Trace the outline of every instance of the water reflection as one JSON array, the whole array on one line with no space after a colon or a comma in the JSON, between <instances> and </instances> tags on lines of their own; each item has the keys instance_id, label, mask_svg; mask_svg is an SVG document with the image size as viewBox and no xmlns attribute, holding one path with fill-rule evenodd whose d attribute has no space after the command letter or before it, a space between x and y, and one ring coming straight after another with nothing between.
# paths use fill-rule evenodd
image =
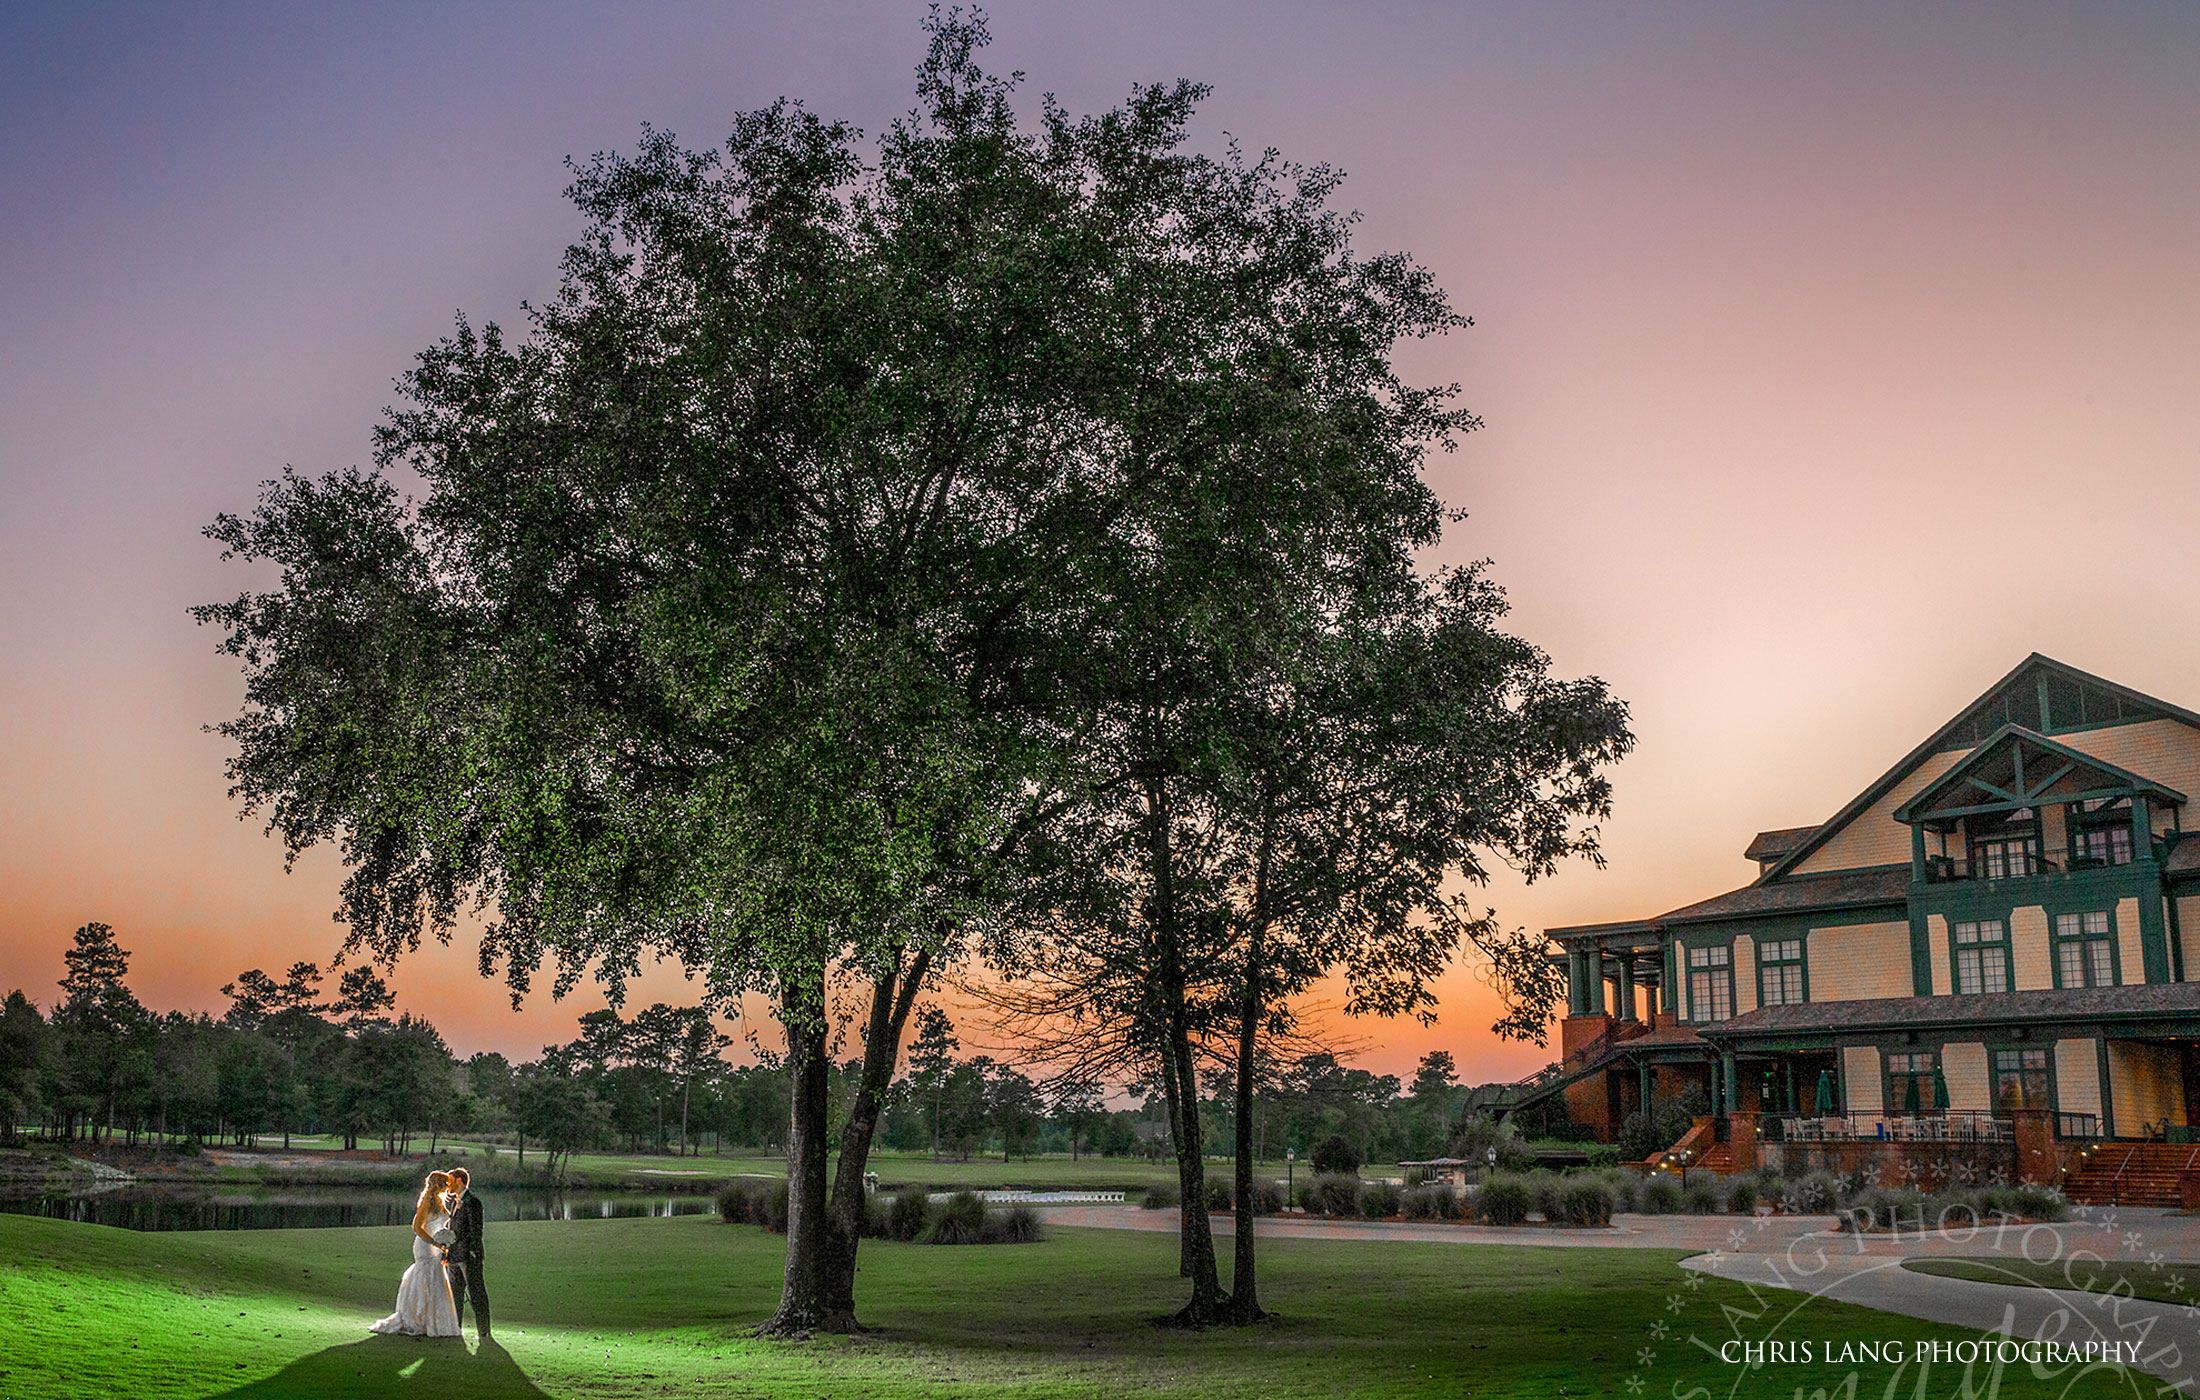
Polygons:
<instances>
[{"instance_id":1,"label":"water reflection","mask_svg":"<svg viewBox=\"0 0 2200 1400\"><path fill-rule=\"evenodd\" d=\"M143 1231L264 1229L402 1225L410 1223L416 1198L412 1193L370 1190L234 1192L187 1186L136 1184L77 1194L0 1194L0 1212L28 1214ZM703 1214L715 1209L709 1197L484 1188L480 1192L487 1218L495 1221L611 1219Z\"/></svg>"}]
</instances>

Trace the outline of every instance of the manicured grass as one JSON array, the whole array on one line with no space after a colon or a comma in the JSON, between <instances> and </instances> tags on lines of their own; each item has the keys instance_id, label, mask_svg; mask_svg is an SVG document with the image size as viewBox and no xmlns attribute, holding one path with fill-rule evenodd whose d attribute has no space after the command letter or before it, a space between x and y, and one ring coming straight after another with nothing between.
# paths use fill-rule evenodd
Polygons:
<instances>
[{"instance_id":1,"label":"manicured grass","mask_svg":"<svg viewBox=\"0 0 2200 1400\"><path fill-rule=\"evenodd\" d=\"M1021 1188L1042 1189L1141 1190L1150 1185L1176 1183L1176 1167L1173 1161L1050 1154L1002 1161L998 1156L935 1162L928 1152L873 1151L869 1164L885 1189L917 1184L944 1190ZM706 1153L684 1157L674 1155L579 1153L560 1165L598 1184L629 1176L649 1185L676 1183L684 1177L785 1176L784 1155ZM434 1158L479 1165L481 1145L470 1140L444 1140ZM329 1150L338 1140L294 1138L292 1154L302 1157ZM1259 1164L1260 1174L1286 1179L1287 1164L1281 1160ZM1216 1158L1209 1161L1210 1177L1227 1177L1231 1169L1228 1159ZM501 1168L514 1168L518 1161L511 1148L501 1148L497 1159ZM527 1164L532 1170L542 1155L530 1150ZM279 1142L262 1145L264 1150L279 1155ZM1373 1164L1370 1175L1396 1171ZM415 1161L428 1162L423 1142ZM378 1163L362 1163L362 1170L378 1169ZM1309 1168L1300 1162L1297 1174L1304 1176ZM330 1163L331 1171L340 1171L345 1164Z\"/></svg>"},{"instance_id":2,"label":"manicured grass","mask_svg":"<svg viewBox=\"0 0 2200 1400\"><path fill-rule=\"evenodd\" d=\"M2107 1293L2181 1305L2200 1304L2200 1263L2185 1261L2116 1261L2085 1257L2036 1262L1988 1258L1928 1258L1905 1260L1904 1267L1920 1273L1997 1284Z\"/></svg>"},{"instance_id":3,"label":"manicured grass","mask_svg":"<svg viewBox=\"0 0 2200 1400\"><path fill-rule=\"evenodd\" d=\"M866 1243L859 1305L873 1333L797 1343L763 1342L748 1334L776 1300L784 1247L779 1237L703 1218L497 1225L490 1234L489 1278L501 1348L365 1335L364 1323L388 1310L408 1245L396 1228L146 1235L25 1217L0 1218L0 1397L381 1396L1079 1397L1118 1395L1323 1400L1336 1396L1532 1396L1656 1394L1764 1395L1836 1389L1849 1372L1800 1366L1756 1373L1720 1365L1712 1351L1741 1313L1747 1335L1872 1340L1957 1335L1887 1315L1683 1274L1672 1252L1314 1241L1267 1241L1262 1296L1281 1318L1261 1328L1193 1333L1152 1324L1182 1298L1173 1235L1058 1229L1041 1245L954 1248ZM2123 1394L2107 1375L2044 1382L2012 1370L1999 1378L2000 1396ZM1922 1388L1905 1372L1901 1395L1956 1396L1963 1373L1936 1369ZM1895 1371L1865 1368L1857 1393L1882 1394Z\"/></svg>"}]
</instances>

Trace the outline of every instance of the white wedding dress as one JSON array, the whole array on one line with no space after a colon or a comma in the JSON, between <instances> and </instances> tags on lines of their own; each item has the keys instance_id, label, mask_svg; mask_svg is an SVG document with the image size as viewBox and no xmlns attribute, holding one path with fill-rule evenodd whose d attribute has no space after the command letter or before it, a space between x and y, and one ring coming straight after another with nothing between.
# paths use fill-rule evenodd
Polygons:
<instances>
[{"instance_id":1,"label":"white wedding dress","mask_svg":"<svg viewBox=\"0 0 2200 1400\"><path fill-rule=\"evenodd\" d=\"M376 1333L453 1337L460 1336L460 1326L441 1253L415 1232L412 1237L413 1262L401 1279L394 1313L370 1325ZM448 1215L433 1215L427 1222L426 1231L440 1241L450 1238Z\"/></svg>"}]
</instances>

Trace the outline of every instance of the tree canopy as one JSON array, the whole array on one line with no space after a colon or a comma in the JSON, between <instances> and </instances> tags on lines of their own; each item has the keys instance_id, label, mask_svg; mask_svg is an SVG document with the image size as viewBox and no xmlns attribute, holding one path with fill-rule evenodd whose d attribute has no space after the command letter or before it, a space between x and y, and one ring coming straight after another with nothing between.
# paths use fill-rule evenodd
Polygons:
<instances>
[{"instance_id":1,"label":"tree canopy","mask_svg":"<svg viewBox=\"0 0 2200 1400\"><path fill-rule=\"evenodd\" d=\"M1162 1072L1190 1202L1199 1183L1197 1045L1234 1018L1250 1027L1316 975L1342 966L1365 1009L1413 1013L1464 928L1439 895L1485 849L1540 867L1593 846L1603 763L1625 750L1624 714L1596 682L1553 683L1541 654L1487 626L1499 596L1471 568L1430 580L1416 565L1444 522L1422 460L1476 425L1452 387L1412 384L1392 364L1399 343L1467 324L1411 257L1357 252L1331 169L1186 149L1198 85L1142 86L1104 115L1016 114L1017 81L982 69L983 21L934 14L913 111L872 141L789 100L737 116L722 148L697 151L648 128L636 152L579 162L569 194L587 225L522 336L467 321L419 357L377 439L376 467L272 481L255 509L209 528L228 555L274 566L277 585L196 610L247 672L232 791L298 851L327 840L343 850L345 950L388 963L485 910L479 965L521 997L548 965L555 994L593 974L617 1005L646 958L676 959L724 1006L750 989L770 993L787 1037L791 1132L788 1274L774 1331L851 1327L863 1160L918 994L977 929L1005 974L1097 959L1118 992L1090 1003ZM869 987L863 1058L828 1199L829 1026L836 979ZM1193 1321L1217 1311L1210 1246L1194 1276ZM337 1002L372 1017L378 989L351 970ZM1007 1120L1034 1116L1039 1096L1009 1084Z\"/></svg>"}]
</instances>

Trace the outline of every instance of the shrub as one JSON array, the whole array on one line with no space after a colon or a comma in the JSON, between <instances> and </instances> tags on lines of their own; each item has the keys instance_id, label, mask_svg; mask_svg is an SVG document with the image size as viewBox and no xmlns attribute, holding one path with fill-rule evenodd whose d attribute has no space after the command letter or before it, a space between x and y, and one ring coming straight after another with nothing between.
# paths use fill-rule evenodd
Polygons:
<instances>
[{"instance_id":1,"label":"shrub","mask_svg":"<svg viewBox=\"0 0 2200 1400\"><path fill-rule=\"evenodd\" d=\"M716 1194L716 1205L723 1221L728 1224L747 1224L751 1218L753 1192L749 1183L735 1179L724 1187Z\"/></svg>"},{"instance_id":2,"label":"shrub","mask_svg":"<svg viewBox=\"0 0 2200 1400\"><path fill-rule=\"evenodd\" d=\"M1616 1144L1621 1160L1642 1161L1669 1148L1690 1130L1695 1118L1708 1112L1708 1098L1701 1088L1692 1088L1682 1095L1658 1104L1648 1116L1638 1110L1624 1119Z\"/></svg>"},{"instance_id":3,"label":"shrub","mask_svg":"<svg viewBox=\"0 0 2200 1400\"><path fill-rule=\"evenodd\" d=\"M1357 1173L1362 1161L1359 1150L1343 1136L1333 1134L1314 1145L1309 1155L1314 1171L1320 1175L1352 1175Z\"/></svg>"},{"instance_id":4,"label":"shrub","mask_svg":"<svg viewBox=\"0 0 2200 1400\"><path fill-rule=\"evenodd\" d=\"M1387 1182L1374 1182L1366 1185L1361 1192L1359 1204L1361 1214L1370 1219L1383 1219L1399 1213L1401 1202L1401 1190Z\"/></svg>"},{"instance_id":5,"label":"shrub","mask_svg":"<svg viewBox=\"0 0 2200 1400\"><path fill-rule=\"evenodd\" d=\"M1931 1214L1924 1195L1915 1189L1890 1190L1874 1187L1867 1187L1853 1193L1844 1204L1837 1228L1848 1231L1906 1227L1915 1230L1923 1217L1929 1224Z\"/></svg>"},{"instance_id":6,"label":"shrub","mask_svg":"<svg viewBox=\"0 0 2200 1400\"><path fill-rule=\"evenodd\" d=\"M966 1190L954 1193L934 1214L921 1239L923 1243L945 1245L979 1244L985 1242L988 1214L983 1200L974 1193Z\"/></svg>"},{"instance_id":7,"label":"shrub","mask_svg":"<svg viewBox=\"0 0 2200 1400\"><path fill-rule=\"evenodd\" d=\"M1528 1183L1520 1177L1508 1174L1491 1173L1482 1184L1477 1199L1478 1213L1492 1225L1506 1226L1517 1225L1525 1221L1535 1200Z\"/></svg>"},{"instance_id":8,"label":"shrub","mask_svg":"<svg viewBox=\"0 0 2200 1400\"><path fill-rule=\"evenodd\" d=\"M1039 1213L1029 1205L1018 1203L990 1216L987 1223L987 1242L1017 1244L1038 1242L1044 1237Z\"/></svg>"},{"instance_id":9,"label":"shrub","mask_svg":"<svg viewBox=\"0 0 2200 1400\"><path fill-rule=\"evenodd\" d=\"M1603 1182L1611 1198L1614 1213L1637 1211L1641 1181L1634 1173L1622 1170L1611 1170L1598 1173L1598 1179Z\"/></svg>"},{"instance_id":10,"label":"shrub","mask_svg":"<svg viewBox=\"0 0 2200 1400\"><path fill-rule=\"evenodd\" d=\"M929 1193L921 1188L905 1188L894 1197L888 1212L887 1228L890 1238L904 1242L913 1241L921 1235L929 1221Z\"/></svg>"},{"instance_id":11,"label":"shrub","mask_svg":"<svg viewBox=\"0 0 2200 1400\"><path fill-rule=\"evenodd\" d=\"M1162 1209L1180 1205L1181 1197L1179 1188L1173 1184L1164 1183L1148 1186L1140 1202L1143 1209Z\"/></svg>"},{"instance_id":12,"label":"shrub","mask_svg":"<svg viewBox=\"0 0 2200 1400\"><path fill-rule=\"evenodd\" d=\"M1252 1210L1257 1215L1274 1215L1284 1208L1283 1185L1272 1181L1256 1180L1252 1186Z\"/></svg>"},{"instance_id":13,"label":"shrub","mask_svg":"<svg viewBox=\"0 0 2200 1400\"><path fill-rule=\"evenodd\" d=\"M757 1202L752 1204L751 1219L773 1233L786 1233L789 1215L789 1186L783 1182L763 1189Z\"/></svg>"},{"instance_id":14,"label":"shrub","mask_svg":"<svg viewBox=\"0 0 2200 1400\"><path fill-rule=\"evenodd\" d=\"M1402 1174L1404 1188L1409 1191L1427 1184L1427 1173L1425 1168L1416 1166L1405 1168Z\"/></svg>"},{"instance_id":15,"label":"shrub","mask_svg":"<svg viewBox=\"0 0 2200 1400\"><path fill-rule=\"evenodd\" d=\"M1753 1176L1743 1173L1729 1180L1727 1193L1728 1209L1736 1214L1754 1215L1757 1200L1758 1184Z\"/></svg>"},{"instance_id":16,"label":"shrub","mask_svg":"<svg viewBox=\"0 0 2200 1400\"><path fill-rule=\"evenodd\" d=\"M1682 1207L1688 1214L1716 1214L1721 1208L1721 1193L1717 1175L1705 1170L1685 1172L1682 1184Z\"/></svg>"},{"instance_id":17,"label":"shrub","mask_svg":"<svg viewBox=\"0 0 2200 1400\"><path fill-rule=\"evenodd\" d=\"M1563 1221L1565 1213L1564 1201L1565 1183L1558 1174L1548 1171L1537 1171L1526 1177L1534 1202L1534 1209L1543 1215L1547 1222L1557 1224Z\"/></svg>"},{"instance_id":18,"label":"shrub","mask_svg":"<svg viewBox=\"0 0 2200 1400\"><path fill-rule=\"evenodd\" d=\"M1980 1224L1984 1214L1974 1193L1959 1190L1951 1190L1935 1196L1926 1203L1926 1225L1956 1228Z\"/></svg>"},{"instance_id":19,"label":"shrub","mask_svg":"<svg viewBox=\"0 0 2200 1400\"><path fill-rule=\"evenodd\" d=\"M1440 1209L1437 1198L1439 1193L1449 1195L1448 1189L1420 1184L1412 1187L1403 1193L1400 1200L1400 1213L1408 1220L1429 1220L1438 1218Z\"/></svg>"},{"instance_id":20,"label":"shrub","mask_svg":"<svg viewBox=\"0 0 2200 1400\"><path fill-rule=\"evenodd\" d=\"M1306 1198L1306 1207L1310 1213L1336 1217L1351 1216L1359 1213L1361 1184L1354 1175L1331 1173L1316 1177L1309 1187Z\"/></svg>"},{"instance_id":21,"label":"shrub","mask_svg":"<svg viewBox=\"0 0 2200 1400\"><path fill-rule=\"evenodd\" d=\"M1581 1175L1566 1180L1561 1195L1559 1216L1549 1217L1555 1221L1561 1219L1567 1224L1586 1227L1609 1226L1613 1210L1612 1198L1603 1182L1593 1176Z\"/></svg>"},{"instance_id":22,"label":"shrub","mask_svg":"<svg viewBox=\"0 0 2200 1400\"><path fill-rule=\"evenodd\" d=\"M1587 1164L1591 1170L1604 1171L1617 1167L1621 1159L1617 1145L1603 1144L1590 1145L1586 1150Z\"/></svg>"},{"instance_id":23,"label":"shrub","mask_svg":"<svg viewBox=\"0 0 2200 1400\"><path fill-rule=\"evenodd\" d=\"M1468 1213L1466 1199L1460 1191L1448 1186L1436 1185L1426 1189L1434 1191L1437 1214L1442 1220L1453 1221L1465 1219Z\"/></svg>"},{"instance_id":24,"label":"shrub","mask_svg":"<svg viewBox=\"0 0 2200 1400\"><path fill-rule=\"evenodd\" d=\"M1488 1162L1488 1153L1493 1148L1497 1151L1496 1169L1505 1172L1523 1172L1534 1168L1535 1156L1519 1139L1516 1129L1510 1122L1500 1124L1487 1114L1474 1114L1465 1118L1455 1130L1448 1146L1449 1155L1483 1166Z\"/></svg>"},{"instance_id":25,"label":"shrub","mask_svg":"<svg viewBox=\"0 0 2200 1400\"><path fill-rule=\"evenodd\" d=\"M1787 1182L1782 1193L1781 1208L1789 1214L1804 1214L1830 1212L1838 1208L1839 1200L1838 1184L1832 1176L1823 1171L1810 1171Z\"/></svg>"},{"instance_id":26,"label":"shrub","mask_svg":"<svg viewBox=\"0 0 2200 1400\"><path fill-rule=\"evenodd\" d=\"M1234 1206L1234 1182L1228 1179L1210 1178L1205 1183L1204 1189L1206 1209L1211 1212L1230 1212Z\"/></svg>"},{"instance_id":27,"label":"shrub","mask_svg":"<svg viewBox=\"0 0 2200 1400\"><path fill-rule=\"evenodd\" d=\"M2013 1192L2018 1214L2040 1221L2062 1221L2068 1217L2069 1202L2062 1192L2051 1186L2031 1184L2016 1187Z\"/></svg>"},{"instance_id":28,"label":"shrub","mask_svg":"<svg viewBox=\"0 0 2200 1400\"><path fill-rule=\"evenodd\" d=\"M1655 1172L1645 1181L1639 1194L1638 1208L1643 1214L1666 1215L1678 1213L1684 1204L1681 1184L1670 1173Z\"/></svg>"}]
</instances>

